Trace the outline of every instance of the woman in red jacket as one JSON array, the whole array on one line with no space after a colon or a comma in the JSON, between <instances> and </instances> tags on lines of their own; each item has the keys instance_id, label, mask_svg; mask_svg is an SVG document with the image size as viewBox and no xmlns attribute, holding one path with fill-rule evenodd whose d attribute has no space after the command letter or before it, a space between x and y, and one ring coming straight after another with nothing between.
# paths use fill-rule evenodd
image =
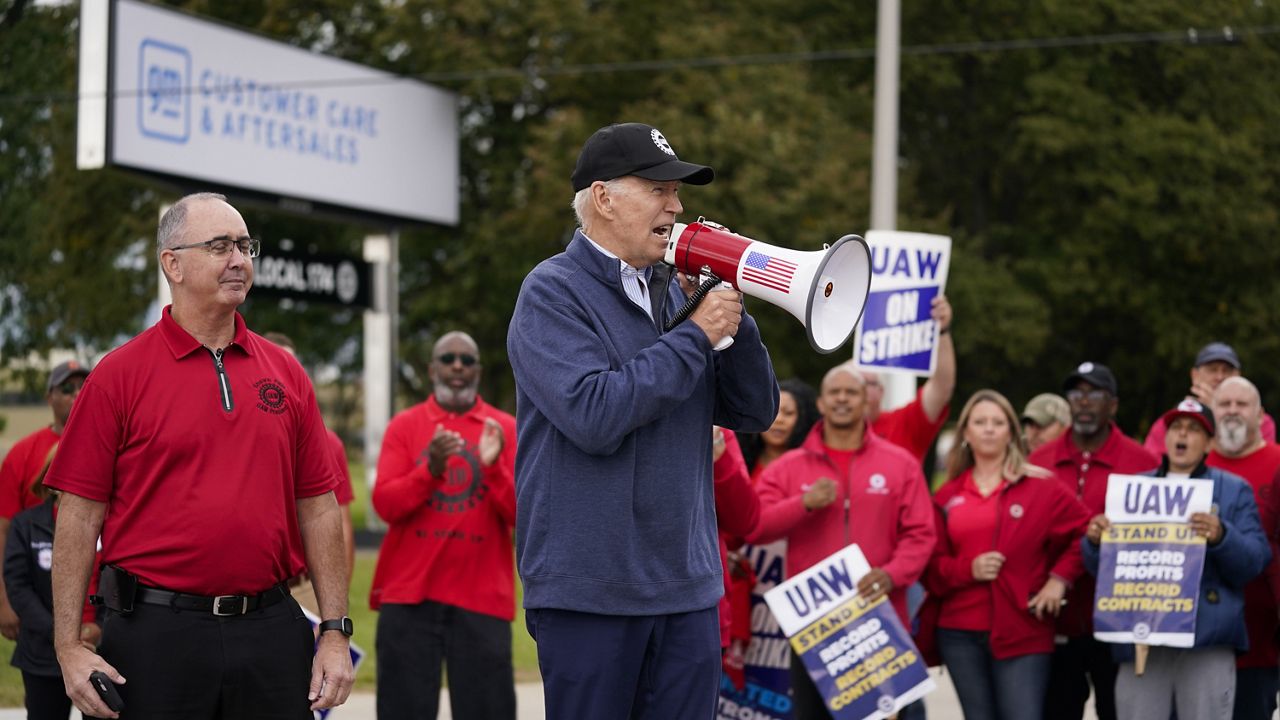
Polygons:
<instances>
[{"instance_id":1,"label":"woman in red jacket","mask_svg":"<svg viewBox=\"0 0 1280 720\"><path fill-rule=\"evenodd\" d=\"M921 626L925 647L933 641L952 677L966 720L1005 719L1040 720L1053 647L1054 622L1067 588L1083 572L1079 542L1090 517L1087 510L1049 472L1026 463L1026 448L1018 430L1018 418L1008 400L993 390L980 390L967 401L958 420L962 440L952 448L947 461L948 482L935 494L938 522L938 541L924 578L932 606Z\"/></svg>"}]
</instances>

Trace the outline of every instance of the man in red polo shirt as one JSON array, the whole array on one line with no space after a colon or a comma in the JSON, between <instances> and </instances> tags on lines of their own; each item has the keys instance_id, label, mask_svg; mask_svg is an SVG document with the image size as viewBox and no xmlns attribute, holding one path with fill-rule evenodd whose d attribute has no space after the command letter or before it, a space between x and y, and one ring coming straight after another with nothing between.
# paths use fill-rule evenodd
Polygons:
<instances>
[{"instance_id":1,"label":"man in red polo shirt","mask_svg":"<svg viewBox=\"0 0 1280 720\"><path fill-rule=\"evenodd\" d=\"M1062 387L1071 410L1072 431L1042 446L1029 457L1029 463L1048 469L1071 489L1093 516L1104 512L1108 477L1112 474L1133 474L1155 468L1160 462L1135 441L1124 435L1114 421L1118 406L1118 389L1115 377L1108 367L1098 363L1084 362L1068 375ZM1044 716L1048 720L1080 720L1093 683L1098 720L1116 720L1114 693L1116 668L1108 646L1093 639L1092 607L1095 583L1091 576L1083 576L1068 592L1065 606L1057 621L1057 644L1053 656Z\"/></svg>"},{"instance_id":2,"label":"man in red polo shirt","mask_svg":"<svg viewBox=\"0 0 1280 720\"><path fill-rule=\"evenodd\" d=\"M868 431L865 419L866 391L864 376L847 363L828 371L821 386L818 407L821 416L800 448L787 452L765 469L758 484L762 512L756 530L747 537L748 542L760 543L787 538L787 571L793 577L849 544L859 545L872 569L858 583L859 594L871 601L887 595L905 625L910 627L907 611L907 588L921 576L935 544L934 513L919 462L910 453ZM792 655L791 677L796 720L828 718L830 714L798 656ZM914 703L903 710L902 718L922 717L923 705Z\"/></svg>"},{"instance_id":3,"label":"man in red polo shirt","mask_svg":"<svg viewBox=\"0 0 1280 720\"><path fill-rule=\"evenodd\" d=\"M2 557L11 521L19 511L38 505L42 502L32 489L35 479L48 461L50 452L60 439L75 399L90 369L73 360L55 366L48 377L45 398L53 413L54 423L23 438L13 445L0 465L0 557ZM0 635L10 640L17 639L19 621L9 602L0 576Z\"/></svg>"},{"instance_id":4,"label":"man in red polo shirt","mask_svg":"<svg viewBox=\"0 0 1280 720\"><path fill-rule=\"evenodd\" d=\"M1268 538L1275 538L1280 503L1275 485L1280 476L1280 445L1266 440L1261 431L1263 413L1258 390L1250 381L1240 376L1233 376L1221 381L1213 396L1212 412L1217 419L1214 448L1207 457L1206 464L1242 476L1252 487L1260 513L1262 527ZM1280 582L1280 560L1274 555L1263 574L1248 583L1244 589L1245 621L1249 639L1249 651L1236 657L1236 685L1234 717L1244 720L1250 718L1270 718L1276 708L1278 658L1275 636L1280 627L1277 616L1276 590Z\"/></svg>"},{"instance_id":5,"label":"man in red polo shirt","mask_svg":"<svg viewBox=\"0 0 1280 720\"><path fill-rule=\"evenodd\" d=\"M372 497L374 507L389 526L381 549L370 595L371 608L380 611L377 629L377 711L380 718L436 718L443 666L447 665L453 717L477 720L515 720L515 701L511 625L515 615L513 527L515 522L514 464L516 453L516 419L484 402L477 392L481 370L477 343L464 332L449 332L435 344L429 369L434 393L423 402L393 417L384 435Z\"/></svg>"},{"instance_id":6,"label":"man in red polo shirt","mask_svg":"<svg viewBox=\"0 0 1280 720\"><path fill-rule=\"evenodd\" d=\"M86 716L116 718L88 681L92 671L102 671L117 685L131 720L158 718L304 718L345 701L353 681L340 515L333 491L338 479L310 382L293 356L248 329L237 310L250 290L259 242L250 237L242 217L221 195L202 193L179 199L159 221L158 258L174 298L158 323L102 359L81 391L45 483L63 492L53 548L54 643L69 697ZM107 611L99 656L79 643L79 624L99 534L103 545L99 591ZM291 574L293 538L300 537L323 617L318 640L285 584Z\"/></svg>"},{"instance_id":7,"label":"man in red polo shirt","mask_svg":"<svg viewBox=\"0 0 1280 720\"><path fill-rule=\"evenodd\" d=\"M952 318L952 309L945 296L940 295L932 300L931 315L938 325L937 361L934 374L917 390L916 397L905 406L889 411L881 411L884 389L880 374L864 371L863 376L866 383L866 418L868 426L878 436L909 451L919 462L923 461L948 416L950 402L956 386L956 362L954 346L950 333Z\"/></svg>"}]
</instances>

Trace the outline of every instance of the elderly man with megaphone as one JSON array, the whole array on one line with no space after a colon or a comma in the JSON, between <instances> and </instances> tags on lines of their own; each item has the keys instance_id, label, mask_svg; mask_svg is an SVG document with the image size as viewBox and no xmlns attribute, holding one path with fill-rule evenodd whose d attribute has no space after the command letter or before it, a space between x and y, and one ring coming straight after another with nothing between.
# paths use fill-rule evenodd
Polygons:
<instances>
[{"instance_id":1,"label":"elderly man with megaphone","mask_svg":"<svg viewBox=\"0 0 1280 720\"><path fill-rule=\"evenodd\" d=\"M536 266L523 283L509 329L508 350L517 384L517 555L529 631L537 643L548 717L706 718L714 714L721 669L717 604L723 590L713 498L711 424L754 433L768 428L777 413L778 387L757 326L735 290L710 290L684 321L667 330L687 296L662 261L682 206L678 194L682 184L706 185L714 178L711 168L680 161L662 133L647 124L629 123L600 128L584 145L572 176L575 210L581 225L566 250ZM726 337L736 341L722 352L712 349Z\"/></svg>"}]
</instances>

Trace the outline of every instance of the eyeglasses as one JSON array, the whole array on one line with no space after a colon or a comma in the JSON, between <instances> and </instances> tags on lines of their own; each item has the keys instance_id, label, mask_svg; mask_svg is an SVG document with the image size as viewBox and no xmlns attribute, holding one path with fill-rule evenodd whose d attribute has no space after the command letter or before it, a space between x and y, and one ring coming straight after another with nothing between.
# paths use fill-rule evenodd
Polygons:
<instances>
[{"instance_id":1,"label":"eyeglasses","mask_svg":"<svg viewBox=\"0 0 1280 720\"><path fill-rule=\"evenodd\" d=\"M232 239L225 237L219 237L211 240L183 245L173 246L167 249L175 251L200 247L204 247L213 257L220 257L228 255L236 247L245 257L252 259L260 255L261 243L258 239L246 238Z\"/></svg>"},{"instance_id":2,"label":"eyeglasses","mask_svg":"<svg viewBox=\"0 0 1280 720\"><path fill-rule=\"evenodd\" d=\"M470 354L445 353L435 359L443 365L452 365L456 361L460 361L465 367L471 367L477 363L477 357Z\"/></svg>"},{"instance_id":3,"label":"eyeglasses","mask_svg":"<svg viewBox=\"0 0 1280 720\"><path fill-rule=\"evenodd\" d=\"M1092 403L1099 403L1107 399L1110 395L1109 391L1098 389L1092 390L1087 392L1079 389L1072 389L1065 393L1067 400L1073 403L1077 403L1086 398Z\"/></svg>"},{"instance_id":4,"label":"eyeglasses","mask_svg":"<svg viewBox=\"0 0 1280 720\"><path fill-rule=\"evenodd\" d=\"M62 395L73 395L78 393L83 386L80 384L69 382L65 382L55 387Z\"/></svg>"}]
</instances>

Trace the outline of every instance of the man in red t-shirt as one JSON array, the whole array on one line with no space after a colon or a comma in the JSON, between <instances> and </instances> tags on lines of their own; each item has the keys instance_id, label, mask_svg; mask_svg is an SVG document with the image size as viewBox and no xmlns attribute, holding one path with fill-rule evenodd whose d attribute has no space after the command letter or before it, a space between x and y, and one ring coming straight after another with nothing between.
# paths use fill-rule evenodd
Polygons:
<instances>
[{"instance_id":1,"label":"man in red t-shirt","mask_svg":"<svg viewBox=\"0 0 1280 720\"><path fill-rule=\"evenodd\" d=\"M1280 477L1280 445L1266 441L1261 432L1263 412L1257 388L1248 380L1238 375L1223 380L1214 392L1212 410L1217 420L1214 449L1207 457L1206 464L1242 476L1253 489L1266 536L1274 542L1280 510L1280 497L1276 497L1276 484ZM1236 657L1235 718L1270 718L1276 708L1277 678L1277 657L1276 634L1280 627L1277 616L1277 592L1280 587L1280 561L1273 549L1273 555L1263 574L1246 585L1244 593L1246 626L1249 638L1249 651Z\"/></svg>"},{"instance_id":2,"label":"man in red t-shirt","mask_svg":"<svg viewBox=\"0 0 1280 720\"><path fill-rule=\"evenodd\" d=\"M934 373L918 390L915 398L905 406L889 411L881 411L884 389L880 374L864 371L863 376L866 382L866 417L869 428L878 436L905 449L922 462L945 422L949 412L949 404L956 386L956 362L954 346L950 333L952 318L952 309L945 296L940 295L932 300L931 316L938 324L937 362Z\"/></svg>"},{"instance_id":3,"label":"man in red t-shirt","mask_svg":"<svg viewBox=\"0 0 1280 720\"><path fill-rule=\"evenodd\" d=\"M449 332L436 342L428 372L434 392L427 400L393 417L384 435L372 497L373 506L388 525L372 583L370 605L379 612L377 631L377 715L384 718L433 718L437 716L442 666L447 665L453 717L489 720L515 720L515 701L511 625L515 615L513 530L515 519L514 471L516 430L514 417L485 403L478 393L481 370L477 343L464 332Z\"/></svg>"},{"instance_id":4,"label":"man in red t-shirt","mask_svg":"<svg viewBox=\"0 0 1280 720\"><path fill-rule=\"evenodd\" d=\"M1068 375L1061 388L1071 410L1071 431L1042 446L1028 457L1030 464L1048 469L1075 494L1093 516L1104 512L1108 479L1111 474L1134 474L1155 468L1160 462L1135 441L1124 435L1114 421L1119 402L1117 382L1111 370L1100 363L1084 362ZM1114 692L1116 667L1108 645L1093 639L1092 609L1095 581L1086 574L1068 590L1067 602L1057 620L1056 639L1044 712L1045 720L1080 720L1090 692L1090 680L1094 690L1097 713L1100 720L1116 720Z\"/></svg>"},{"instance_id":5,"label":"man in red t-shirt","mask_svg":"<svg viewBox=\"0 0 1280 720\"><path fill-rule=\"evenodd\" d=\"M71 411L75 399L89 372L89 368L73 360L55 366L48 377L45 398L53 413L54 423L23 438L13 445L0 465L0 557L2 557L11 521L18 512L40 504L42 500L33 492L34 481L49 459L50 452L58 442ZM0 636L16 641L19 621L7 598L2 577L0 577Z\"/></svg>"},{"instance_id":6,"label":"man in red t-shirt","mask_svg":"<svg viewBox=\"0 0 1280 720\"><path fill-rule=\"evenodd\" d=\"M220 194L201 193L183 197L162 215L157 236L158 260L174 299L158 323L101 359L79 394L45 484L62 491L53 560L54 644L69 697L86 716L117 718L90 683L90 674L99 670L118 686L130 719L222 717L304 717L344 702L353 682L341 520L333 492L338 479L310 381L295 358L247 328L237 309L247 297L259 248L241 216ZM102 546L99 591L107 613L99 655L79 644L80 618L99 538ZM288 589L294 539L300 537L321 610L318 638Z\"/></svg>"}]
</instances>

